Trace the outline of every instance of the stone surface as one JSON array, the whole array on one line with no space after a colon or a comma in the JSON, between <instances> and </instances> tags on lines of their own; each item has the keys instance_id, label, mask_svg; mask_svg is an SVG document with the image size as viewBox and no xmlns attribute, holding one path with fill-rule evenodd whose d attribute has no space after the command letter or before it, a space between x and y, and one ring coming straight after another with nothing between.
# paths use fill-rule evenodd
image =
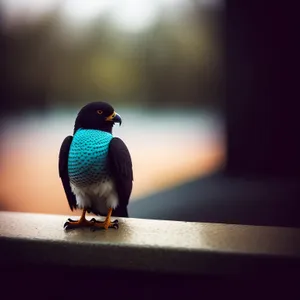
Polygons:
<instances>
[{"instance_id":1,"label":"stone surface","mask_svg":"<svg viewBox=\"0 0 300 300\"><path fill-rule=\"evenodd\" d=\"M81 229L67 232L63 230L63 224L67 220L66 216L20 213L0 212L0 263L14 262L75 266L132 270L142 270L160 272L198 273L251 272L258 266L263 267L260 261L266 257L273 259L275 263L288 259L300 261L300 230L293 228L268 227L199 223L164 221L137 219L119 219L119 229L104 230L92 232L88 229Z\"/></svg>"}]
</instances>

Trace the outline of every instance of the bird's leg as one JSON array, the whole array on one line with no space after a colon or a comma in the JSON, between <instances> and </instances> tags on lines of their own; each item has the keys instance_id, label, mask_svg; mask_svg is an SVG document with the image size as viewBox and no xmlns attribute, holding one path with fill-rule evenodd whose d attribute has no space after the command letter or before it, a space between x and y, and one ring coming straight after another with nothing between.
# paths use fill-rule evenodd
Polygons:
<instances>
[{"instance_id":1,"label":"bird's leg","mask_svg":"<svg viewBox=\"0 0 300 300\"><path fill-rule=\"evenodd\" d=\"M96 221L91 229L92 230L101 229L99 228L104 229L113 228L118 229L118 220L116 220L112 222L111 221L112 208L110 208L106 217L105 221L103 222Z\"/></svg>"},{"instance_id":2,"label":"bird's leg","mask_svg":"<svg viewBox=\"0 0 300 300\"><path fill-rule=\"evenodd\" d=\"M64 224L64 228L67 229L72 229L82 227L90 227L94 225L95 224L95 220L88 221L85 217L86 213L86 209L83 209L82 215L81 215L80 219L76 221L77 220L68 219L68 221Z\"/></svg>"}]
</instances>

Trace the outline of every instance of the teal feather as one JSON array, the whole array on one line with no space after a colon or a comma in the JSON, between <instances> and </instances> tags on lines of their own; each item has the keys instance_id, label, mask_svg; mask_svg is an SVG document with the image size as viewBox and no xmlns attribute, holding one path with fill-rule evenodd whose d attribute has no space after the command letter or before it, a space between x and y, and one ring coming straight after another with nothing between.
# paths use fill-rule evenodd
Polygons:
<instances>
[{"instance_id":1,"label":"teal feather","mask_svg":"<svg viewBox=\"0 0 300 300\"><path fill-rule=\"evenodd\" d=\"M110 179L110 174L107 163L107 159L109 147L109 144L113 137L112 134L103 131L90 129L78 129L73 138L70 148L68 162L68 171L70 182L77 186L87 186L95 183L104 182Z\"/></svg>"}]
</instances>

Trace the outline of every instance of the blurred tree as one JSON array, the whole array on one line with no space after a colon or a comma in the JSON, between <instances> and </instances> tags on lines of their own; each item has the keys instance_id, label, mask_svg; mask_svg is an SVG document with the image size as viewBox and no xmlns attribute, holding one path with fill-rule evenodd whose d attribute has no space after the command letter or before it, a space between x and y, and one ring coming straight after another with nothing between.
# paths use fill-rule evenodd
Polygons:
<instances>
[{"instance_id":1,"label":"blurred tree","mask_svg":"<svg viewBox=\"0 0 300 300\"><path fill-rule=\"evenodd\" d=\"M155 24L147 30L137 34L125 33L114 27L108 16L99 18L83 28L72 28L62 19L58 9L50 12L34 22L23 24L1 34L1 42L4 47L5 58L4 68L7 74L6 94L10 100L11 109L16 105L21 109L33 107L44 107L49 104L83 102L101 98L135 104L145 105L153 107L157 105L180 106L218 105L221 97L222 87L222 49L220 45L217 19L219 15L214 12L204 11L196 5L194 11L182 11L173 19L162 13Z\"/></svg>"}]
</instances>

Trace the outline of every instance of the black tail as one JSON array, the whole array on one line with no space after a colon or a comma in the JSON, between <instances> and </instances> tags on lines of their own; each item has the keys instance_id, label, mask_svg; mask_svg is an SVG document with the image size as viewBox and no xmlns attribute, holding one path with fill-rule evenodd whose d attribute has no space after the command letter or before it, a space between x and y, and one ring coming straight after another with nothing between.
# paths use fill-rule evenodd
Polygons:
<instances>
[{"instance_id":1,"label":"black tail","mask_svg":"<svg viewBox=\"0 0 300 300\"><path fill-rule=\"evenodd\" d=\"M127 207L118 206L114 211L113 209L112 216L123 217L128 218L129 216L128 217L128 212Z\"/></svg>"}]
</instances>

